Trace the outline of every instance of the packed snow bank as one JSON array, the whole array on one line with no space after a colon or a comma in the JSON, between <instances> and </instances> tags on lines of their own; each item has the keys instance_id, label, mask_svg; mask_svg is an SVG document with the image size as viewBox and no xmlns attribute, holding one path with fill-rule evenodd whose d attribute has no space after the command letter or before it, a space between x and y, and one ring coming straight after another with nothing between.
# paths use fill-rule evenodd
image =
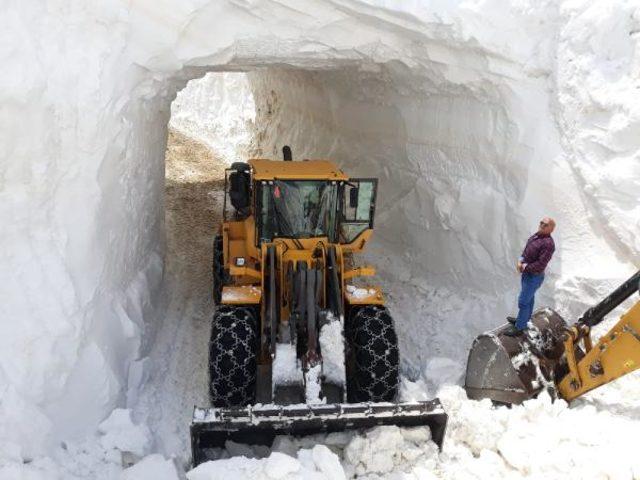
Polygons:
<instances>
[{"instance_id":1,"label":"packed snow bank","mask_svg":"<svg viewBox=\"0 0 640 480\"><path fill-rule=\"evenodd\" d=\"M303 12L292 3L142 1L137 2L51 3L46 10L25 1L6 5L1 19L3 75L0 79L1 130L0 197L0 278L4 279L0 297L0 427L1 458L19 462L39 457L61 441L93 432L115 407L134 401L148 371L143 360L162 322L162 290L164 151L171 101L187 81L211 71L247 71L256 111L249 151L274 157L283 143L290 144L298 157L332 157L351 173L381 177L376 244L372 251L393 303L407 370L421 371L433 355L462 361L471 338L514 308L517 278L511 270L514 258L542 213L558 219L558 249L540 299L573 316L631 272L639 252L636 234L638 226L638 8L633 2L518 2L484 1L418 5L412 2L308 2Z\"/></svg>"},{"instance_id":2,"label":"packed snow bank","mask_svg":"<svg viewBox=\"0 0 640 480\"><path fill-rule=\"evenodd\" d=\"M640 240L636 234L640 225L640 162L638 156L638 140L640 136L640 101L636 93L640 85L640 68L638 46L640 15L637 2L595 2L587 8L582 5L569 3L561 9L563 24L560 33L558 56L556 61L560 128L569 163L590 208L588 218L601 234L610 237L609 245L622 255L637 259L640 252Z\"/></svg>"},{"instance_id":3,"label":"packed snow bank","mask_svg":"<svg viewBox=\"0 0 640 480\"><path fill-rule=\"evenodd\" d=\"M190 82L187 88L179 92L171 107L170 127L206 143L225 161L230 164L235 161L245 161L249 153L255 116L255 105L246 74L238 72L228 72L224 73L209 73L200 79Z\"/></svg>"}]
</instances>

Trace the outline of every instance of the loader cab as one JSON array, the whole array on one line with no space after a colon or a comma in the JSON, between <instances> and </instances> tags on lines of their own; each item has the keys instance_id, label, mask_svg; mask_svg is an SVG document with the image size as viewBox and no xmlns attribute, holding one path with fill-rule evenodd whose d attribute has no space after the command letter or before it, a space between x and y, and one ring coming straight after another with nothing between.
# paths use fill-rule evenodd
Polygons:
<instances>
[{"instance_id":1,"label":"loader cab","mask_svg":"<svg viewBox=\"0 0 640 480\"><path fill-rule=\"evenodd\" d=\"M317 180L283 180L261 181L256 186L256 219L259 239L258 244L271 241L275 238L293 238L298 239L326 237L330 243L352 243L365 231L373 228L377 187L377 179L350 179L345 181Z\"/></svg>"},{"instance_id":2,"label":"loader cab","mask_svg":"<svg viewBox=\"0 0 640 480\"><path fill-rule=\"evenodd\" d=\"M270 181L264 180L256 183L256 220L258 232L258 243L269 242L276 238L284 238L301 239L326 237L330 242L335 242L336 235L339 183L335 181L319 180L275 179Z\"/></svg>"},{"instance_id":3,"label":"loader cab","mask_svg":"<svg viewBox=\"0 0 640 480\"><path fill-rule=\"evenodd\" d=\"M338 243L348 244L353 242L366 231L374 228L374 219L377 194L377 179L369 178L367 179L352 179L342 184L340 198L341 203L340 208L341 215L339 224Z\"/></svg>"},{"instance_id":4,"label":"loader cab","mask_svg":"<svg viewBox=\"0 0 640 480\"><path fill-rule=\"evenodd\" d=\"M346 176L334 163L322 160L278 161L255 159L247 163L235 162L227 171L225 182L225 222L227 218L227 204L231 203L236 221L241 221L253 214L256 228L256 246L270 242L277 238L300 239L323 238L332 243L350 244L355 241L365 232L373 228L377 190L377 178L352 179Z\"/></svg>"}]
</instances>

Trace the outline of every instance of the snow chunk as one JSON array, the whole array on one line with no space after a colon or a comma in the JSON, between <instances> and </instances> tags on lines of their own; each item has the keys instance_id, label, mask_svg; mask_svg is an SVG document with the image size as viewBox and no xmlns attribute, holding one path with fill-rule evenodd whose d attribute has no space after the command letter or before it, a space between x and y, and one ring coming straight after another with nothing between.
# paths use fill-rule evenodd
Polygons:
<instances>
[{"instance_id":1,"label":"snow chunk","mask_svg":"<svg viewBox=\"0 0 640 480\"><path fill-rule=\"evenodd\" d=\"M321 390L321 383L320 378L322 365L317 365L310 368L305 372L305 391L306 403L309 404L326 403L326 398L320 398Z\"/></svg>"},{"instance_id":2,"label":"snow chunk","mask_svg":"<svg viewBox=\"0 0 640 480\"><path fill-rule=\"evenodd\" d=\"M147 456L135 465L123 471L121 478L123 480L179 480L179 476L174 463L171 459L166 459L161 455L157 454L153 454Z\"/></svg>"},{"instance_id":3,"label":"snow chunk","mask_svg":"<svg viewBox=\"0 0 640 480\"><path fill-rule=\"evenodd\" d=\"M276 343L276 353L272 367L272 380L273 386L281 385L303 384L303 376L300 364L297 358L296 346L288 343Z\"/></svg>"},{"instance_id":4,"label":"snow chunk","mask_svg":"<svg viewBox=\"0 0 640 480\"><path fill-rule=\"evenodd\" d=\"M151 442L151 434L148 428L144 425L135 425L132 420L131 415L131 411L127 409L115 409L108 418L99 425L99 431L102 435L100 442L105 449L117 449L123 452L130 452L142 457L149 450Z\"/></svg>"},{"instance_id":5,"label":"snow chunk","mask_svg":"<svg viewBox=\"0 0 640 480\"><path fill-rule=\"evenodd\" d=\"M346 290L353 298L357 299L361 299L369 297L376 294L376 290L367 288L359 287L352 285L347 285Z\"/></svg>"},{"instance_id":6,"label":"snow chunk","mask_svg":"<svg viewBox=\"0 0 640 480\"><path fill-rule=\"evenodd\" d=\"M343 321L334 319L323 325L320 332L319 341L323 360L322 373L328 382L338 385L345 385L345 358L343 330Z\"/></svg>"},{"instance_id":7,"label":"snow chunk","mask_svg":"<svg viewBox=\"0 0 640 480\"><path fill-rule=\"evenodd\" d=\"M336 454L335 454L324 445L316 445L312 450L312 457L316 467L319 471L325 474L327 478L335 480L347 480L344 471Z\"/></svg>"},{"instance_id":8,"label":"snow chunk","mask_svg":"<svg viewBox=\"0 0 640 480\"><path fill-rule=\"evenodd\" d=\"M372 474L387 474L399 468L412 466L418 461L426 461L437 457L437 446L430 439L430 432L428 427L417 427L413 429L401 429L396 426L382 426L370 430L363 436L355 436L344 450L344 458L347 463L349 471L359 475Z\"/></svg>"},{"instance_id":9,"label":"snow chunk","mask_svg":"<svg viewBox=\"0 0 640 480\"><path fill-rule=\"evenodd\" d=\"M403 376L401 378L399 390L399 397L401 401L405 402L422 401L430 399L429 391L425 382L422 378L414 382Z\"/></svg>"},{"instance_id":10,"label":"snow chunk","mask_svg":"<svg viewBox=\"0 0 640 480\"><path fill-rule=\"evenodd\" d=\"M268 458L264 470L267 476L273 479L279 479L286 478L291 473L299 471L301 467L300 463L295 459L285 454L274 452Z\"/></svg>"}]
</instances>

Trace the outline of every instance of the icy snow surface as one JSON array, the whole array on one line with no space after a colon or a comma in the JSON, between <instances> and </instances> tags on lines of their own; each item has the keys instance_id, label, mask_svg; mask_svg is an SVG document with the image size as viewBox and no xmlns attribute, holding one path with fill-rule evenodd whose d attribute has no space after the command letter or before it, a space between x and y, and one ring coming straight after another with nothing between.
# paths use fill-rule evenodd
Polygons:
<instances>
[{"instance_id":1,"label":"icy snow surface","mask_svg":"<svg viewBox=\"0 0 640 480\"><path fill-rule=\"evenodd\" d=\"M364 1L252 2L161 0L39 3L8 1L0 17L3 71L0 81L0 280L0 478L118 478L124 452L101 445L98 427L117 407L130 408L134 427L146 422L153 435L152 449L183 464L188 456L187 424L193 404L206 402L206 342L212 307L209 297L210 239L220 207L219 186L189 163L166 187L181 190L186 208L165 220L164 153L172 101L188 81L214 71L201 86L184 91L175 104L173 126L209 144L227 162L245 154L278 156L283 143L290 144L296 158L333 157L349 174L381 178L375 237L367 255L376 266L397 325L405 375L417 381L403 384L403 392L435 394L438 388L459 379L472 338L514 311L518 280L512 264L542 213L557 218L557 251L537 300L572 319L635 270L640 256L640 187L639 6L637 0L503 1L493 0L410 2L371 0ZM464 400L458 389L444 389L453 422L444 452L436 461L425 452L420 462L399 460L396 470L411 469L423 476L588 476L602 473L621 478L638 476L632 446L638 418L639 375L634 375L579 400L570 410L540 400L511 411ZM343 468L379 475L365 465L389 463L354 460ZM296 459L307 470L317 470L313 452ZM208 202L210 210L198 216L198 204Z\"/></svg>"},{"instance_id":2,"label":"icy snow surface","mask_svg":"<svg viewBox=\"0 0 640 480\"><path fill-rule=\"evenodd\" d=\"M352 285L346 285L346 290L352 297L356 299L360 299L368 297L376 293L375 289L371 289L359 287Z\"/></svg>"},{"instance_id":3,"label":"icy snow surface","mask_svg":"<svg viewBox=\"0 0 640 480\"><path fill-rule=\"evenodd\" d=\"M276 345L276 354L272 366L272 383L274 387L277 385L290 385L295 384L302 385L303 381L303 377L301 365L296 356L296 346L288 343L280 343Z\"/></svg>"},{"instance_id":4,"label":"icy snow surface","mask_svg":"<svg viewBox=\"0 0 640 480\"><path fill-rule=\"evenodd\" d=\"M322 373L328 382L337 385L345 385L345 358L344 333L343 320L340 319L330 318L328 323L321 327L319 338L320 347L323 361L322 368Z\"/></svg>"},{"instance_id":5,"label":"icy snow surface","mask_svg":"<svg viewBox=\"0 0 640 480\"><path fill-rule=\"evenodd\" d=\"M304 373L305 387L305 400L307 404L311 404L326 403L326 398L321 398L321 387L320 378L322 371L322 365L317 365L307 369Z\"/></svg>"}]
</instances>

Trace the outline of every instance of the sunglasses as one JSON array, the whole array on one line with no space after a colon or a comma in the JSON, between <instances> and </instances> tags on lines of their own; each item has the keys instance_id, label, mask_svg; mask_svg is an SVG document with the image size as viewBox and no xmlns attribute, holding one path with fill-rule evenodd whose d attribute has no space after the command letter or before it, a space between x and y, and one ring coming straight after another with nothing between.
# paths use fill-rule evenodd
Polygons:
<instances>
[{"instance_id":1,"label":"sunglasses","mask_svg":"<svg viewBox=\"0 0 640 480\"><path fill-rule=\"evenodd\" d=\"M545 227L548 226L549 226L549 224L543 221L540 221L540 225Z\"/></svg>"}]
</instances>

